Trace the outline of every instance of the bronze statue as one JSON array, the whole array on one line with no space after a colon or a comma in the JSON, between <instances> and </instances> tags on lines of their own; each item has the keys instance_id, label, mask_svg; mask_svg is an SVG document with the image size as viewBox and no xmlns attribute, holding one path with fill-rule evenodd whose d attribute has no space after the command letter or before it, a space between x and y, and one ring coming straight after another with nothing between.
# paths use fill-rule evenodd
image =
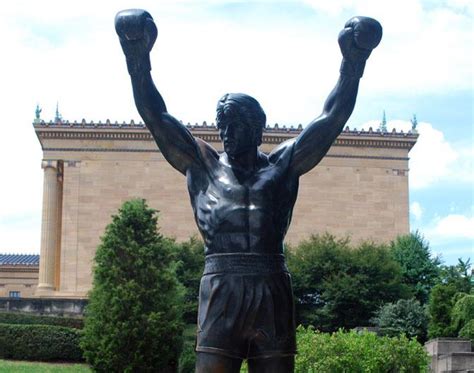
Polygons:
<instances>
[{"instance_id":1,"label":"bronze statue","mask_svg":"<svg viewBox=\"0 0 474 373\"><path fill-rule=\"evenodd\" d=\"M218 101L216 122L225 150L220 154L203 140L193 137L186 127L168 113L164 101L151 79L150 52L157 36L157 28L150 14L143 10L126 10L117 13L115 25L126 59L131 78L136 106L166 160L177 170L186 176L191 203L197 225L204 240L206 258L199 299L196 373L239 372L242 361L248 359L249 372L293 372L296 349L293 295L290 278L283 254L283 241L291 220L292 212L297 196L299 177L309 171L319 163L343 128L354 108L359 84L368 56L381 40L382 28L376 20L365 17L354 17L347 22L338 39L343 56L339 80L324 105L322 114L305 127L298 137L284 142L267 155L258 150L267 118L258 102L248 95L237 93L226 94Z\"/></svg>"}]
</instances>

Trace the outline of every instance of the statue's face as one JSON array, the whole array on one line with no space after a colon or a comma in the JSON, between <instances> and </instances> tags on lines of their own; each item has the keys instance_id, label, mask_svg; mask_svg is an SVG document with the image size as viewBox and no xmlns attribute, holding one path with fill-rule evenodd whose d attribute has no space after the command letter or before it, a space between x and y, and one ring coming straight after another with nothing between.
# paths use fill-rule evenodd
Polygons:
<instances>
[{"instance_id":1,"label":"statue's face","mask_svg":"<svg viewBox=\"0 0 474 373\"><path fill-rule=\"evenodd\" d=\"M217 121L217 126L219 130L220 137L223 143L225 152L230 156L234 156L250 150L256 147L254 134L251 127L242 122L237 116L226 117Z\"/></svg>"}]
</instances>

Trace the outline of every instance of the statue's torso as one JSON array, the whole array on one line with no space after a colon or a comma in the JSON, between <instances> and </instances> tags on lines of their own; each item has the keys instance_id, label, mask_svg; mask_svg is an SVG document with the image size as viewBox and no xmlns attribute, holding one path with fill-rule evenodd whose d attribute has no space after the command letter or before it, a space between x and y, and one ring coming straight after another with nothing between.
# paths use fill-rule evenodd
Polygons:
<instances>
[{"instance_id":1,"label":"statue's torso","mask_svg":"<svg viewBox=\"0 0 474 373\"><path fill-rule=\"evenodd\" d=\"M222 154L219 158L206 162L205 167L192 170L187 175L189 192L196 222L205 242L206 254L241 253L280 254L283 250L283 240L290 222L293 208L296 198L298 186L298 179L292 175L288 169L291 153L287 152L273 161L264 154L260 153L258 166L254 171L245 173L232 168L226 161L226 155Z\"/></svg>"}]
</instances>

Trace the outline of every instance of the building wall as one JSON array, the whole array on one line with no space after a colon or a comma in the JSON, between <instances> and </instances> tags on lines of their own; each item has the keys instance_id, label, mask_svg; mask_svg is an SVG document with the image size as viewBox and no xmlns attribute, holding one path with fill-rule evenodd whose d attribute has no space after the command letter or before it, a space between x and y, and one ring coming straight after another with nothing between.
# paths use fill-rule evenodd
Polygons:
<instances>
[{"instance_id":1,"label":"building wall","mask_svg":"<svg viewBox=\"0 0 474 373\"><path fill-rule=\"evenodd\" d=\"M11 291L18 292L21 298L30 297L34 295L38 281L38 273L39 269L38 266L2 266L0 268L0 297L9 297Z\"/></svg>"},{"instance_id":2,"label":"building wall","mask_svg":"<svg viewBox=\"0 0 474 373\"><path fill-rule=\"evenodd\" d=\"M43 147L45 160L61 160L63 165L59 181L62 187L62 205L60 231L60 243L55 268L57 279L55 295L84 297L91 286L91 275L94 253L106 226L122 203L131 198L145 198L150 206L160 211L160 225L162 233L184 240L197 233L184 177L170 166L158 151L146 129L127 128L99 125L89 128L83 125L35 125L36 130ZM387 242L400 234L409 233L408 216L408 153L416 140L416 135L396 134L360 133L349 131L342 134L319 165L301 178L298 199L294 211L292 223L286 241L295 244L315 233L329 232L338 236L349 236L356 242L369 239L378 242ZM278 143L297 135L299 131L290 132L274 130L265 134L262 150L268 152ZM195 128L192 132L220 149L216 130L211 128Z\"/></svg>"}]
</instances>

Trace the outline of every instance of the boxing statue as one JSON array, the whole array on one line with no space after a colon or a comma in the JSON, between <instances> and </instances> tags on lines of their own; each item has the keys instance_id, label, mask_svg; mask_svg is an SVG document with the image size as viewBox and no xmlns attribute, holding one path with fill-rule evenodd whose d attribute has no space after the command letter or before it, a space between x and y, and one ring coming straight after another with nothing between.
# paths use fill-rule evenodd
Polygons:
<instances>
[{"instance_id":1,"label":"boxing statue","mask_svg":"<svg viewBox=\"0 0 474 373\"><path fill-rule=\"evenodd\" d=\"M376 20L365 17L354 17L347 22L338 39L343 58L338 82L326 101L321 115L308 124L297 137L284 142L267 155L258 150L266 122L265 113L257 101L248 95L237 93L226 94L218 101L216 123L225 150L221 154L203 140L194 137L187 128L167 112L166 105L151 78L150 52L157 37L157 28L150 14L143 10L127 10L117 13L115 25L125 56L132 83L136 107L166 160L178 171L186 177L194 217L205 244L205 266L200 288L196 350L197 354L196 373L239 372L242 361L247 358L250 372L293 372L296 349L294 307L291 280L283 254L283 241L289 225L297 195L299 178L319 163L343 128L354 108L359 84L367 59L382 38L382 27Z\"/></svg>"}]
</instances>

